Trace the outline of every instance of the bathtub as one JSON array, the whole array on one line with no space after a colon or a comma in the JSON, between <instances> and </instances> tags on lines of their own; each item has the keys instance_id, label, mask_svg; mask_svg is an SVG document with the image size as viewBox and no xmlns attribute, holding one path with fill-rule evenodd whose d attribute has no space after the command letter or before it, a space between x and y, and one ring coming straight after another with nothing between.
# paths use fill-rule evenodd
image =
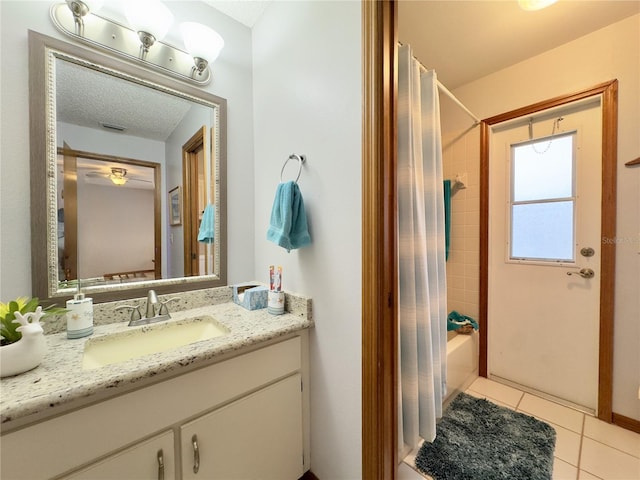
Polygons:
<instances>
[{"instance_id":1,"label":"bathtub","mask_svg":"<svg viewBox=\"0 0 640 480\"><path fill-rule=\"evenodd\" d=\"M447 351L447 393L445 398L445 402L458 392L466 390L471 383L478 377L479 349L479 336L477 332L467 335L454 332L448 332Z\"/></svg>"}]
</instances>

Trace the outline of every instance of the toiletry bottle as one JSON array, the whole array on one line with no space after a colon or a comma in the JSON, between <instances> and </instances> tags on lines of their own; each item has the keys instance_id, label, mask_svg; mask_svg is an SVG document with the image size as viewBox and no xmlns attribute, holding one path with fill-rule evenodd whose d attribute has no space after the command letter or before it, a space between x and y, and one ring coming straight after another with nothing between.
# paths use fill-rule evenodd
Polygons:
<instances>
[{"instance_id":1,"label":"toiletry bottle","mask_svg":"<svg viewBox=\"0 0 640 480\"><path fill-rule=\"evenodd\" d=\"M92 298L86 298L82 292L79 292L74 295L74 299L66 301L66 307L68 311L66 314L67 324L67 338L72 339L88 336L93 333L93 309Z\"/></svg>"}]
</instances>

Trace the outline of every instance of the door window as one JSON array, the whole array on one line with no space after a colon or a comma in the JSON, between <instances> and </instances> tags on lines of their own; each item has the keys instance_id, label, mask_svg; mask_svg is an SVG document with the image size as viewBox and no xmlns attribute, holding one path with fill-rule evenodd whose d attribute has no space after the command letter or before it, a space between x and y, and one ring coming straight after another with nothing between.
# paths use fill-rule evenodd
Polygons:
<instances>
[{"instance_id":1,"label":"door window","mask_svg":"<svg viewBox=\"0 0 640 480\"><path fill-rule=\"evenodd\" d=\"M523 261L572 262L575 258L575 132L571 132L511 145L510 251L510 260Z\"/></svg>"}]
</instances>

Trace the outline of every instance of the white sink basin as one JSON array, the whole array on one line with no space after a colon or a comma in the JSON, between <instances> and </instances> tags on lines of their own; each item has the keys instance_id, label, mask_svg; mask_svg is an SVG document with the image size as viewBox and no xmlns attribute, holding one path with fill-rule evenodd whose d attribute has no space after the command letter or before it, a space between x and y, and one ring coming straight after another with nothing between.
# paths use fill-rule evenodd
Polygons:
<instances>
[{"instance_id":1,"label":"white sink basin","mask_svg":"<svg viewBox=\"0 0 640 480\"><path fill-rule=\"evenodd\" d=\"M189 344L222 336L229 333L228 329L209 316L202 316L174 322L153 324L140 327L131 327L131 330L89 339L85 345L82 366L85 370L96 369L104 366L122 362L150 354L172 350Z\"/></svg>"}]
</instances>

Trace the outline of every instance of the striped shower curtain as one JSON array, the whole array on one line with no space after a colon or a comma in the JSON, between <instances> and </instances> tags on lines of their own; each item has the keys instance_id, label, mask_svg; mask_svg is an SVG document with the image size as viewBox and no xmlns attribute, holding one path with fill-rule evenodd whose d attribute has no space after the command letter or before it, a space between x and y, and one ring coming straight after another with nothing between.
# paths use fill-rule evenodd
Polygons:
<instances>
[{"instance_id":1,"label":"striped shower curtain","mask_svg":"<svg viewBox=\"0 0 640 480\"><path fill-rule=\"evenodd\" d=\"M430 442L434 440L436 432L436 419L442 415L442 404L446 388L446 310L445 234L440 116L436 73L432 71L426 71L413 56L409 46L401 46L399 52L397 184L398 192L399 309L399 446L400 452L417 447L421 438Z\"/></svg>"}]
</instances>

